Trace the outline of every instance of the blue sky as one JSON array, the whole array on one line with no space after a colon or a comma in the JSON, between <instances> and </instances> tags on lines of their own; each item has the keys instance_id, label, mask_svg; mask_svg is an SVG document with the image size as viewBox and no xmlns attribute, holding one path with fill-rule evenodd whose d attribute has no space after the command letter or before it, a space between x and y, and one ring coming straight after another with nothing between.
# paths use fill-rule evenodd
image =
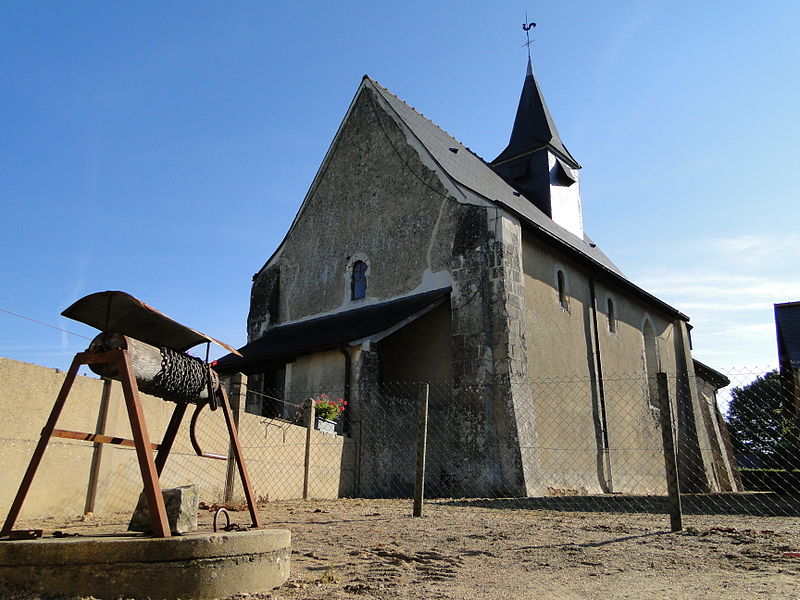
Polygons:
<instances>
[{"instance_id":1,"label":"blue sky","mask_svg":"<svg viewBox=\"0 0 800 600\"><path fill-rule=\"evenodd\" d=\"M365 72L486 158L491 159L506 145L525 71L524 12L536 23L533 51L536 73L565 144L581 164L585 229L631 279L693 317L695 356L715 367L764 367L776 363L772 303L800 299L800 215L795 178L800 169L798 99L800 95L800 2L673 2L644 0L612 3L406 2L400 7L371 2L308 3L100 2L7 2L0 7L0 189L4 217L0 222L5 258L0 265L0 308L93 337L95 330L58 316L73 300L97 290L124 289L182 322L236 345L243 345L251 278L281 241ZM64 369L87 341L0 312L0 356Z\"/></svg>"}]
</instances>

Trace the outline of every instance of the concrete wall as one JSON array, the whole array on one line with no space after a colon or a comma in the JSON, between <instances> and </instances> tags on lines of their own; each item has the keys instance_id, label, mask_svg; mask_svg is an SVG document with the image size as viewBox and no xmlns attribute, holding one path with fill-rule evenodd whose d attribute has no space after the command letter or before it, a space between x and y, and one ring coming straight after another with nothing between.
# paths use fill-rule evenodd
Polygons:
<instances>
[{"instance_id":1,"label":"concrete wall","mask_svg":"<svg viewBox=\"0 0 800 600\"><path fill-rule=\"evenodd\" d=\"M0 377L5 384L0 391L0 503L0 519L6 515L65 376L64 372L0 357ZM305 428L247 414L242 411L240 418L240 437L257 496L266 499L302 497ZM49 444L23 508L21 518L40 518L49 516L82 514L86 498L93 444L53 437ZM311 494L316 497L332 497L352 493L355 474L353 440L314 431L312 437ZM201 499L209 503L222 501L224 497L227 462L196 457L188 440L188 415L178 435L161 480L163 488L196 483L201 487ZM134 449L106 444L103 449L95 513L99 514L132 510L141 489L141 479ZM101 380L85 376L78 376L56 428L88 432L95 432L103 385ZM197 430L199 443L206 453L228 454L227 432L222 412L205 409L200 417ZM175 404L142 394L142 403L150 439L157 444L161 439ZM131 437L120 383L113 382L111 391L107 434L127 438ZM243 497L238 481L233 495Z\"/></svg>"},{"instance_id":2,"label":"concrete wall","mask_svg":"<svg viewBox=\"0 0 800 600\"><path fill-rule=\"evenodd\" d=\"M53 404L64 380L65 373L0 357L0 376L5 383L0 393L0 463L4 465L0 478L0 513L5 513L9 508ZM53 438L50 442L25 503L21 518L83 513L93 449L91 443L57 438ZM96 507L98 514L132 509L142 485L134 449L120 446L104 445ZM184 430L179 436L162 481L165 487L196 482L200 484L203 498L218 497L224 485L225 465L217 461L210 462L193 456L188 443L188 434ZM80 375L76 380L56 428L87 432L95 432L103 385L101 380ZM150 441L158 441L166 427L172 405L142 394L142 402ZM111 435L127 438L131 437L120 384L113 384L111 392L106 432ZM209 445L208 451L220 450Z\"/></svg>"},{"instance_id":3,"label":"concrete wall","mask_svg":"<svg viewBox=\"0 0 800 600\"><path fill-rule=\"evenodd\" d=\"M63 373L34 365L0 358L0 377L4 383L0 390L0 465L0 518L5 518L29 460L64 378ZM92 450L90 445L55 438L45 455L21 516L28 517L82 513L85 500ZM99 381L86 377L79 377L75 382L73 399L66 404L68 412L58 424L59 428L89 431L95 427L102 385Z\"/></svg>"}]
</instances>

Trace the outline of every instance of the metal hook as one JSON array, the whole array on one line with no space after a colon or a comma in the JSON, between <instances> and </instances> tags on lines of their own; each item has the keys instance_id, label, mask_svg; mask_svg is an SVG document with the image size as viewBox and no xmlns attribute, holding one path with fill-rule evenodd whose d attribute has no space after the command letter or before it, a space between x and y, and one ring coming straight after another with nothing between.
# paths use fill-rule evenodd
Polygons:
<instances>
[{"instance_id":1,"label":"metal hook","mask_svg":"<svg viewBox=\"0 0 800 600\"><path fill-rule=\"evenodd\" d=\"M217 509L214 515L213 522L213 530L215 533L218 531L217 520L221 513L225 515L226 519L226 525L223 529L226 531L229 531L231 527L231 521L229 512L223 507Z\"/></svg>"},{"instance_id":2,"label":"metal hook","mask_svg":"<svg viewBox=\"0 0 800 600\"><path fill-rule=\"evenodd\" d=\"M191 418L189 431L191 444L194 450L197 455L206 458L211 458L219 460L227 460L230 458L226 455L223 455L203 452L197 440L196 429L199 416L203 409L208 403L206 402L199 402L196 407Z\"/></svg>"}]
</instances>

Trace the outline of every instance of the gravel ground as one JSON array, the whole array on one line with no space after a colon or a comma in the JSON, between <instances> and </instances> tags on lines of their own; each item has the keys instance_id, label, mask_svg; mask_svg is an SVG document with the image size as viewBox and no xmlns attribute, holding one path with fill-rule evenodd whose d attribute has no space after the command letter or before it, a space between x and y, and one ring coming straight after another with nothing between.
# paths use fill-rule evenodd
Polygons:
<instances>
[{"instance_id":1,"label":"gravel ground","mask_svg":"<svg viewBox=\"0 0 800 600\"><path fill-rule=\"evenodd\" d=\"M532 597L557 599L620 598L649 600L653 598L725 599L800 599L800 559L784 556L785 551L800 551L800 519L725 516L693 516L685 518L686 530L670 534L666 515L565 512L492 508L491 501L468 507L441 501L427 505L424 518L412 519L409 500L357 500L273 502L261 507L266 524L292 531L292 560L290 580L274 591L234 596L227 600L308 599L460 599L503 600ZM127 514L85 520L73 519L20 522L19 527L53 529L86 535L124 531ZM12 600L62 600L69 597L44 596L0 587L0 597ZM201 527L209 527L211 513L205 510L200 513ZM247 512L234 512L234 521L247 523Z\"/></svg>"}]
</instances>

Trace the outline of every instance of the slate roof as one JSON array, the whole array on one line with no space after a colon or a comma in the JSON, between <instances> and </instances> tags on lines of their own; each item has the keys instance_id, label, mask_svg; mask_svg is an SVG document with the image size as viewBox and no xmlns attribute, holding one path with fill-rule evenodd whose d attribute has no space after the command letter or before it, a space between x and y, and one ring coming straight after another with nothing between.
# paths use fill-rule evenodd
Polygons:
<instances>
[{"instance_id":1,"label":"slate roof","mask_svg":"<svg viewBox=\"0 0 800 600\"><path fill-rule=\"evenodd\" d=\"M567 251L575 258L601 270L636 295L657 306L669 314L688 321L687 316L628 280L616 265L586 236L580 238L556 223L496 174L484 160L455 138L419 113L375 81L365 75L365 80L378 92L380 96L425 148L431 157L457 186L466 199L482 199L503 207L518 217L527 230L554 243Z\"/></svg>"},{"instance_id":2,"label":"slate roof","mask_svg":"<svg viewBox=\"0 0 800 600\"><path fill-rule=\"evenodd\" d=\"M563 244L568 245L619 275L623 274L608 257L587 238L581 239L556 223L524 197L517 195L516 191L489 167L484 160L455 138L419 113L379 84L370 79L374 87L397 115L403 121L441 167L460 187L468 198L471 194L491 202L499 204L550 234ZM454 153L449 148L455 148L459 151Z\"/></svg>"},{"instance_id":3,"label":"slate roof","mask_svg":"<svg viewBox=\"0 0 800 600\"><path fill-rule=\"evenodd\" d=\"M718 389L720 389L730 385L731 381L727 376L713 368L703 363L696 359L693 359L694 370L696 375L712 384Z\"/></svg>"},{"instance_id":4,"label":"slate roof","mask_svg":"<svg viewBox=\"0 0 800 600\"><path fill-rule=\"evenodd\" d=\"M263 363L316 351L336 348L353 341L362 339L385 331L449 296L452 289L448 287L382 303L270 328L263 336L239 349L243 359L230 354L218 360L214 368L221 373L242 372L246 374L263 370Z\"/></svg>"},{"instance_id":5,"label":"slate roof","mask_svg":"<svg viewBox=\"0 0 800 600\"><path fill-rule=\"evenodd\" d=\"M800 302L792 302L788 303L774 304L776 326L778 338L779 350L780 359L787 358L793 368L800 369Z\"/></svg>"},{"instance_id":6,"label":"slate roof","mask_svg":"<svg viewBox=\"0 0 800 600\"><path fill-rule=\"evenodd\" d=\"M528 154L546 147L552 150L563 159L571 167L577 169L581 167L564 145L558 133L556 126L533 73L532 65L529 59L523 87L509 144L491 164L496 164Z\"/></svg>"}]
</instances>

